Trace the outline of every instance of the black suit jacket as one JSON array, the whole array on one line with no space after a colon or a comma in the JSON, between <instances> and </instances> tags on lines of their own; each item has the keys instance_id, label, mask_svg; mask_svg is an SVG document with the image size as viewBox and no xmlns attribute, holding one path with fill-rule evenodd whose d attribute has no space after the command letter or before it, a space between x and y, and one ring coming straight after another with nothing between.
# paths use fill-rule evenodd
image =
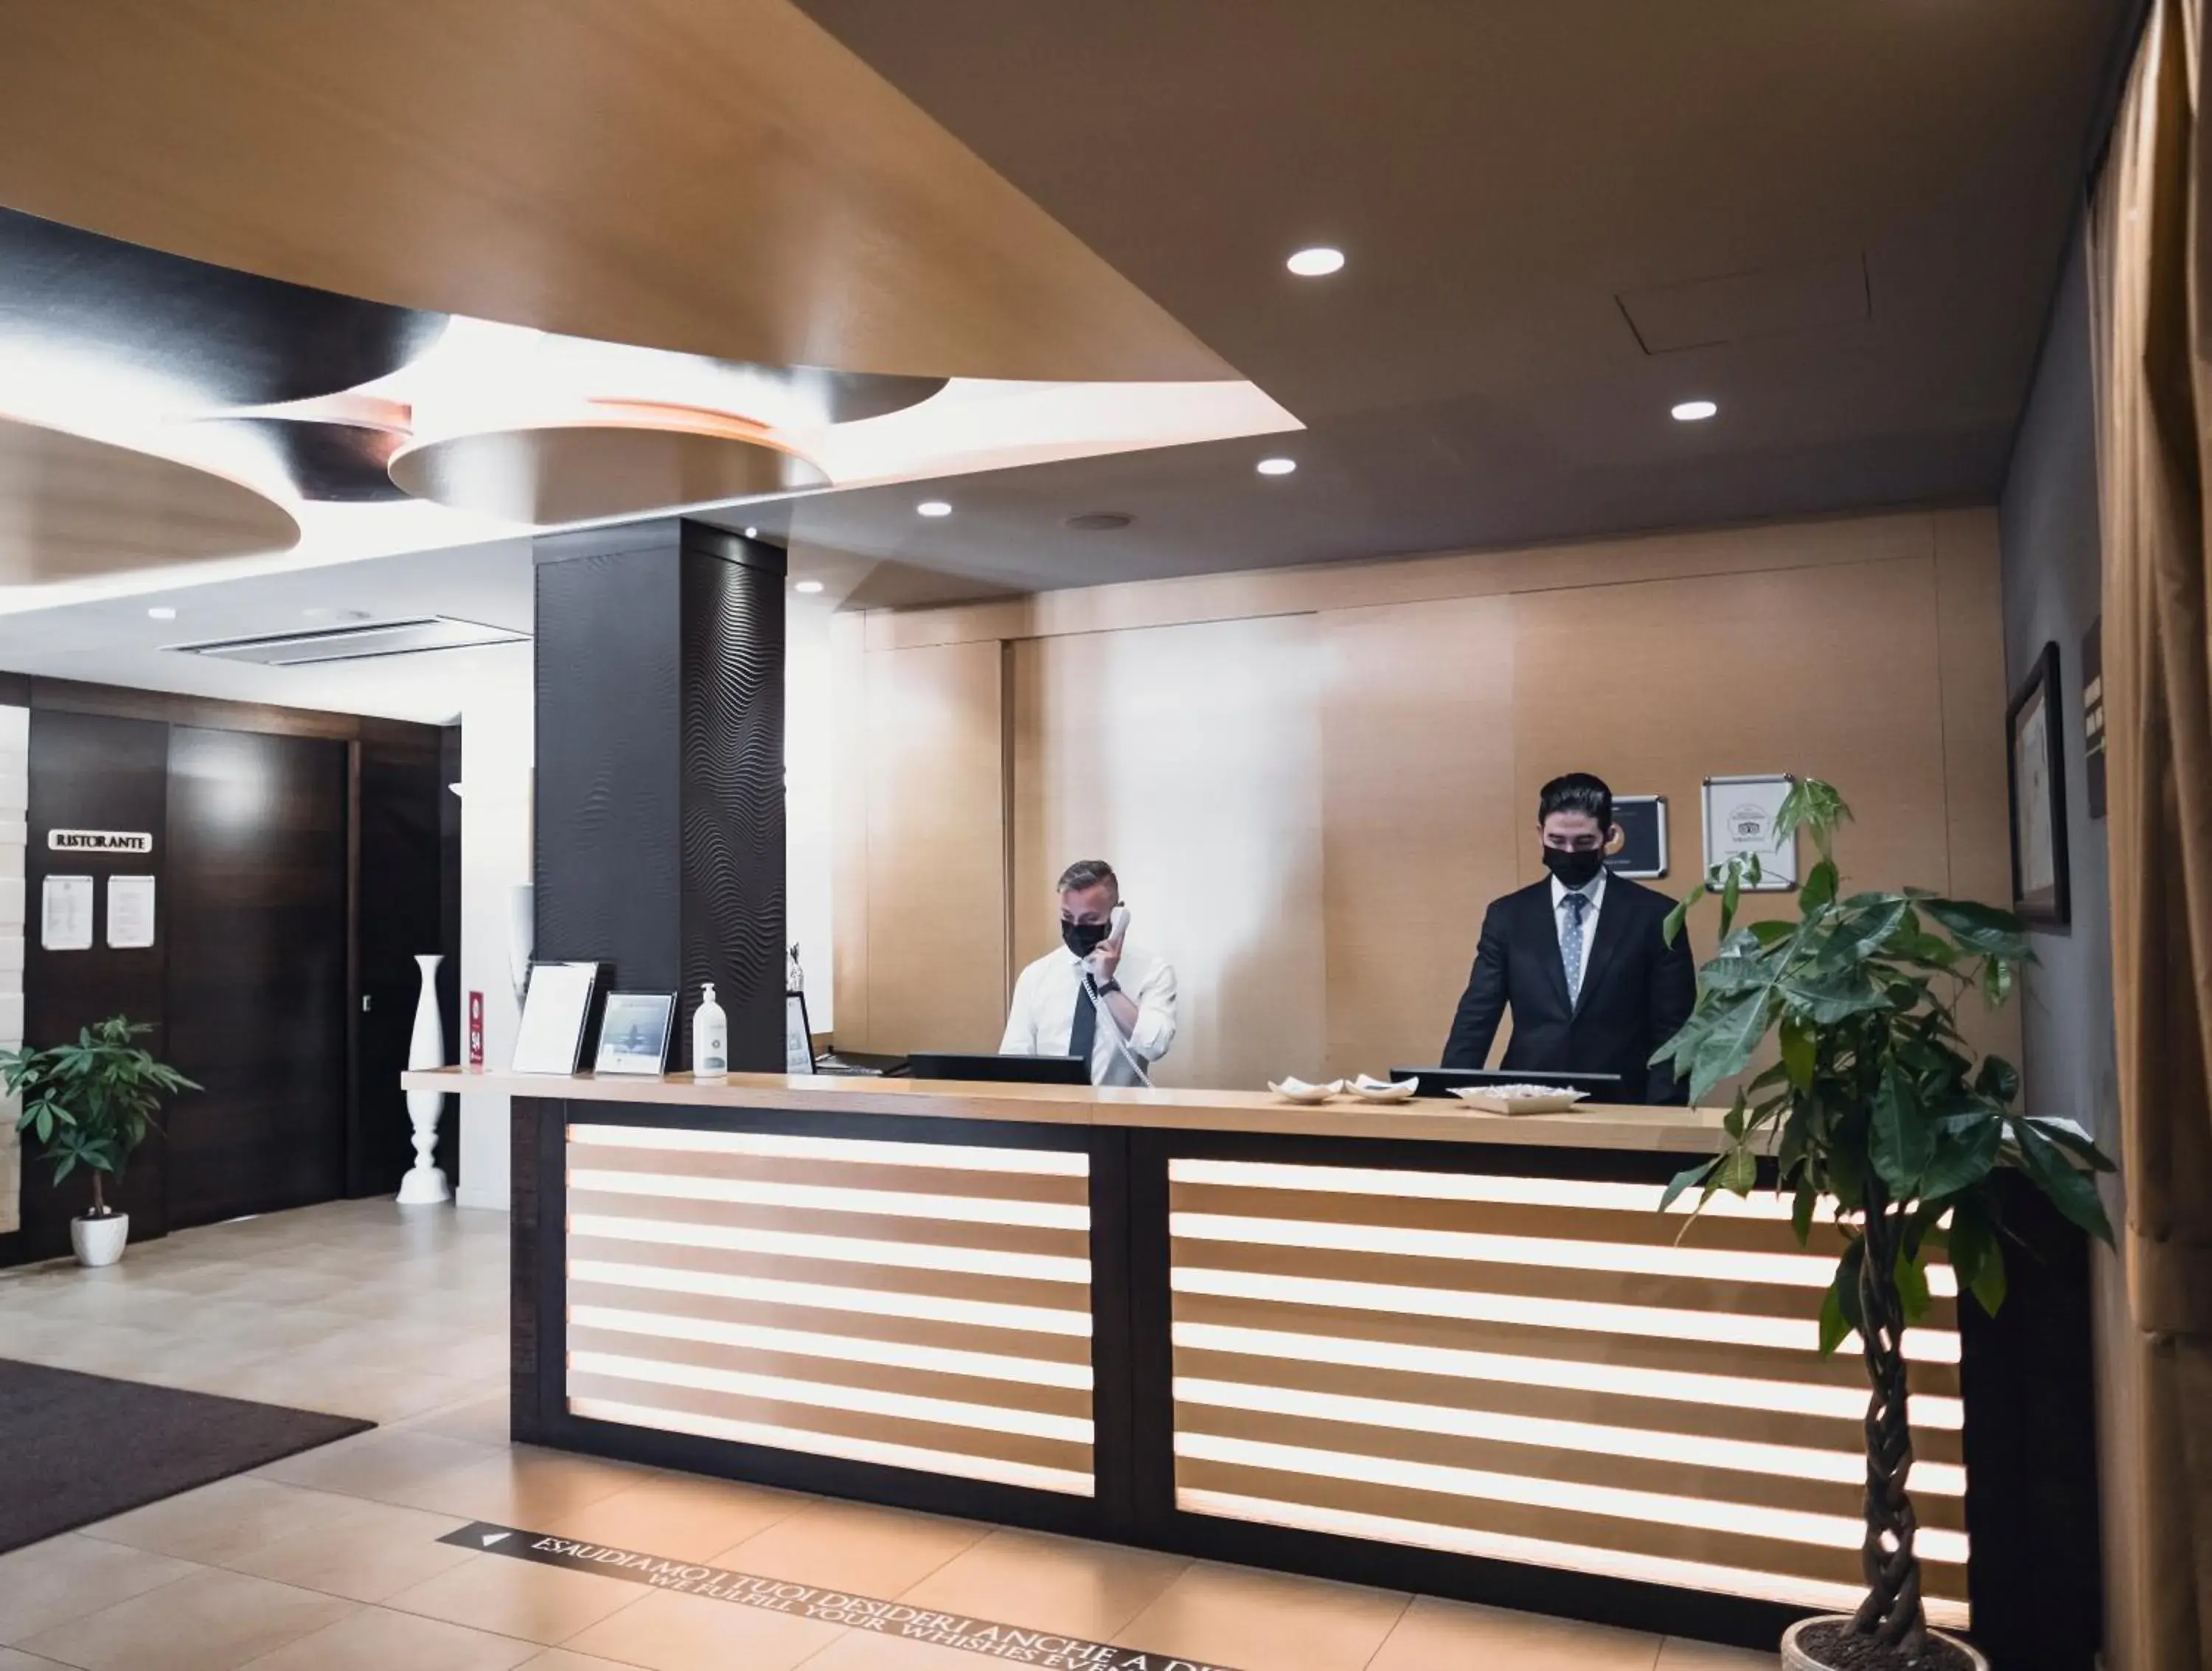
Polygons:
<instances>
[{"instance_id":1,"label":"black suit jacket","mask_svg":"<svg viewBox=\"0 0 2212 1671\"><path fill-rule=\"evenodd\" d=\"M1696 972L1686 933L1668 947L1662 927L1674 901L1619 876L1607 876L1577 1003L1570 1006L1549 879L1493 901L1486 914L1473 970L1453 1023L1441 1065L1449 1067L1482 1068L1504 1011L1510 1006L1514 1025L1501 1066L1508 1071L1615 1073L1621 1077L1620 1100L1665 1103L1686 1102L1686 1088L1666 1066L1650 1066L1649 1057L1686 1021L1695 1001Z\"/></svg>"}]
</instances>

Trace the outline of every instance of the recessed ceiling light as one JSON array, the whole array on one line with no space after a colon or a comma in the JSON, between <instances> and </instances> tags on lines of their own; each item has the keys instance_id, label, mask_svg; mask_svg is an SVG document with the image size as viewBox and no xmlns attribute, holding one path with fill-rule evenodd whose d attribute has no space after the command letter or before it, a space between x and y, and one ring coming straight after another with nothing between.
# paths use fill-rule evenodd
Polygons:
<instances>
[{"instance_id":1,"label":"recessed ceiling light","mask_svg":"<svg viewBox=\"0 0 2212 1671\"><path fill-rule=\"evenodd\" d=\"M1331 275L1341 270L1346 263L1342 251L1328 246L1312 246L1297 251L1287 258L1286 265L1291 272L1300 276L1320 276Z\"/></svg>"},{"instance_id":2,"label":"recessed ceiling light","mask_svg":"<svg viewBox=\"0 0 2212 1671\"><path fill-rule=\"evenodd\" d=\"M757 538L758 535L758 529L754 526L746 526L744 531L744 537L749 539Z\"/></svg>"},{"instance_id":3,"label":"recessed ceiling light","mask_svg":"<svg viewBox=\"0 0 2212 1671\"><path fill-rule=\"evenodd\" d=\"M920 502L916 507L918 513L925 517L941 518L951 514L952 507L948 501L932 500Z\"/></svg>"},{"instance_id":4,"label":"recessed ceiling light","mask_svg":"<svg viewBox=\"0 0 2212 1671\"><path fill-rule=\"evenodd\" d=\"M176 619L178 612L175 608L168 606L153 606L147 611L149 617L156 620L167 621Z\"/></svg>"},{"instance_id":5,"label":"recessed ceiling light","mask_svg":"<svg viewBox=\"0 0 2212 1671\"><path fill-rule=\"evenodd\" d=\"M1671 410L1671 416L1679 422L1696 422L1709 419L1716 416L1718 409L1716 403L1709 399L1694 399L1676 404Z\"/></svg>"},{"instance_id":6,"label":"recessed ceiling light","mask_svg":"<svg viewBox=\"0 0 2212 1671\"><path fill-rule=\"evenodd\" d=\"M1271 477L1285 476L1295 471L1297 466L1294 459L1285 457L1270 457L1259 461L1256 467L1259 473Z\"/></svg>"},{"instance_id":7,"label":"recessed ceiling light","mask_svg":"<svg viewBox=\"0 0 2212 1671\"><path fill-rule=\"evenodd\" d=\"M821 593L823 590L823 583L817 580L802 580L795 583L795 591L803 594L812 595Z\"/></svg>"}]
</instances>

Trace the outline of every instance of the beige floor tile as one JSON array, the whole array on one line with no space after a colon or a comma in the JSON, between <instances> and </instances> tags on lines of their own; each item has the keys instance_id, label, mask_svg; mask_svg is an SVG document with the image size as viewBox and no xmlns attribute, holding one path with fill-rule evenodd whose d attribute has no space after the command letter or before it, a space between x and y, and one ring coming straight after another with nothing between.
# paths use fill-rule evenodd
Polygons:
<instances>
[{"instance_id":1,"label":"beige floor tile","mask_svg":"<svg viewBox=\"0 0 2212 1671\"><path fill-rule=\"evenodd\" d=\"M499 1454L489 1447L404 1428L371 1431L272 1463L255 1472L261 1477L377 1500L404 1501L403 1494L441 1476L458 1473L494 1459Z\"/></svg>"},{"instance_id":2,"label":"beige floor tile","mask_svg":"<svg viewBox=\"0 0 2212 1671\"><path fill-rule=\"evenodd\" d=\"M817 1501L804 1495L739 1483L667 1474L642 1480L548 1523L530 1528L694 1562L704 1562Z\"/></svg>"},{"instance_id":3,"label":"beige floor tile","mask_svg":"<svg viewBox=\"0 0 2212 1671\"><path fill-rule=\"evenodd\" d=\"M490 1447L504 1446L509 1443L511 1409L509 1396L503 1391L494 1397L464 1401L408 1419L407 1425L419 1431L432 1432Z\"/></svg>"},{"instance_id":4,"label":"beige floor tile","mask_svg":"<svg viewBox=\"0 0 2212 1671\"><path fill-rule=\"evenodd\" d=\"M458 1518L350 1498L353 1515L311 1534L274 1540L222 1562L231 1569L359 1601L379 1602L470 1559L471 1551L436 1541L465 1522Z\"/></svg>"},{"instance_id":5,"label":"beige floor tile","mask_svg":"<svg viewBox=\"0 0 2212 1671\"><path fill-rule=\"evenodd\" d=\"M1121 1645L1255 1671L1362 1671L1405 1612L1411 1597L1399 1593L1202 1563L1194 1565L1116 1637Z\"/></svg>"},{"instance_id":6,"label":"beige floor tile","mask_svg":"<svg viewBox=\"0 0 2212 1671\"><path fill-rule=\"evenodd\" d=\"M559 1644L641 1597L639 1588L624 1581L494 1556L477 1556L444 1573L392 1596L386 1606L549 1645Z\"/></svg>"},{"instance_id":7,"label":"beige floor tile","mask_svg":"<svg viewBox=\"0 0 2212 1671\"><path fill-rule=\"evenodd\" d=\"M983 1671L995 1661L965 1650L854 1630L817 1657L805 1662L805 1671ZM1253 1668L1249 1671L1270 1671L1270 1668Z\"/></svg>"},{"instance_id":8,"label":"beige floor tile","mask_svg":"<svg viewBox=\"0 0 2212 1671\"><path fill-rule=\"evenodd\" d=\"M326 1528L359 1510L359 1500L242 1474L226 1479L82 1528L85 1535L208 1565L228 1565L232 1558L276 1540L303 1536Z\"/></svg>"},{"instance_id":9,"label":"beige floor tile","mask_svg":"<svg viewBox=\"0 0 2212 1671\"><path fill-rule=\"evenodd\" d=\"M630 1671L630 1668L598 1657L561 1649L552 1649L524 1662L519 1671Z\"/></svg>"},{"instance_id":10,"label":"beige floor tile","mask_svg":"<svg viewBox=\"0 0 2212 1671\"><path fill-rule=\"evenodd\" d=\"M184 1577L202 1569L185 1562L74 1534L66 1534L0 1555L0 1643L19 1644L31 1636Z\"/></svg>"},{"instance_id":11,"label":"beige floor tile","mask_svg":"<svg viewBox=\"0 0 2212 1671\"><path fill-rule=\"evenodd\" d=\"M1182 1557L1016 1530L997 1530L898 1596L902 1602L987 1620L1048 1630L1107 1641L1162 1595L1190 1564Z\"/></svg>"},{"instance_id":12,"label":"beige floor tile","mask_svg":"<svg viewBox=\"0 0 2212 1671\"><path fill-rule=\"evenodd\" d=\"M790 1671L836 1642L846 1632L839 1626L700 1596L653 1592L573 1638L565 1645L574 1650L659 1671L720 1671L726 1667L744 1667L745 1671Z\"/></svg>"},{"instance_id":13,"label":"beige floor tile","mask_svg":"<svg viewBox=\"0 0 2212 1671\"><path fill-rule=\"evenodd\" d=\"M517 1447L500 1450L478 1465L436 1475L392 1491L390 1498L416 1507L537 1529L659 1475L653 1470L556 1451Z\"/></svg>"},{"instance_id":14,"label":"beige floor tile","mask_svg":"<svg viewBox=\"0 0 2212 1671\"><path fill-rule=\"evenodd\" d=\"M60 1662L33 1656L11 1648L0 1647L0 1671L66 1671Z\"/></svg>"},{"instance_id":15,"label":"beige floor tile","mask_svg":"<svg viewBox=\"0 0 2212 1671\"><path fill-rule=\"evenodd\" d=\"M1711 1644L1683 1638L1670 1637L1664 1640L1657 1661L1657 1671L1770 1671L1779 1663L1778 1651L1765 1652Z\"/></svg>"},{"instance_id":16,"label":"beige floor tile","mask_svg":"<svg viewBox=\"0 0 2212 1671\"><path fill-rule=\"evenodd\" d=\"M1366 1671L1431 1671L1431 1668L1456 1664L1477 1665L1488 1671L1655 1671L1662 1639L1653 1635L1536 1614L1416 1596Z\"/></svg>"},{"instance_id":17,"label":"beige floor tile","mask_svg":"<svg viewBox=\"0 0 2212 1671\"><path fill-rule=\"evenodd\" d=\"M878 1598L894 1598L980 1540L990 1528L975 1523L843 1501L821 1499L714 1557L714 1564L751 1574L786 1578Z\"/></svg>"},{"instance_id":18,"label":"beige floor tile","mask_svg":"<svg viewBox=\"0 0 2212 1671\"><path fill-rule=\"evenodd\" d=\"M368 1607L325 1628L248 1662L245 1671L508 1671L538 1651L537 1644L424 1617Z\"/></svg>"},{"instance_id":19,"label":"beige floor tile","mask_svg":"<svg viewBox=\"0 0 2212 1671\"><path fill-rule=\"evenodd\" d=\"M240 1574L201 1569L172 1583L29 1638L21 1646L89 1671L225 1671L337 1621L356 1607L354 1603Z\"/></svg>"}]
</instances>

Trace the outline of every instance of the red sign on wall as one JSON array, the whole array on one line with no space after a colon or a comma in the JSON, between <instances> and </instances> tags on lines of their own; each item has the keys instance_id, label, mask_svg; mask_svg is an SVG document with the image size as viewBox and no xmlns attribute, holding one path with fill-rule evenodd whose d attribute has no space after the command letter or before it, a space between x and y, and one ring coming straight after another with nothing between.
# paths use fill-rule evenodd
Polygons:
<instances>
[{"instance_id":1,"label":"red sign on wall","mask_svg":"<svg viewBox=\"0 0 2212 1671\"><path fill-rule=\"evenodd\" d=\"M484 1066L484 996L481 991L471 991L469 995L467 1037L468 1041L467 1065L471 1069L480 1070Z\"/></svg>"}]
</instances>

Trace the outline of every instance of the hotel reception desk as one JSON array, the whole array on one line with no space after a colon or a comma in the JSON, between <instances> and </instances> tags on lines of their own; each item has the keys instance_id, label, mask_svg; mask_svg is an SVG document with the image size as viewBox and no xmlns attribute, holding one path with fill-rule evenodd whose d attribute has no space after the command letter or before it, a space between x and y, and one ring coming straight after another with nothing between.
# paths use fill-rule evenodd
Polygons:
<instances>
[{"instance_id":1,"label":"hotel reception desk","mask_svg":"<svg viewBox=\"0 0 2212 1671\"><path fill-rule=\"evenodd\" d=\"M1443 1104L1291 1106L1257 1095L770 1076L600 1079L441 1071L408 1074L407 1087L513 1096L513 1434L519 1440L705 1474L1770 1648L1789 1619L1856 1602L1867 1391L1855 1351L1819 1356L1814 1315L1833 1260L1832 1229L1800 1251L1779 1199L1717 1200L1696 1222L1656 1211L1660 1184L1717 1140L1717 1114L1610 1107L1515 1119ZM2098 1560L2083 1248L2021 1198L2011 1303L1994 1321L1958 1299L1942 1268L1931 1315L1908 1335L1918 1459L1912 1477L1930 1619L1971 1630L2001 1666L2087 1666L2097 1640Z\"/></svg>"}]
</instances>

